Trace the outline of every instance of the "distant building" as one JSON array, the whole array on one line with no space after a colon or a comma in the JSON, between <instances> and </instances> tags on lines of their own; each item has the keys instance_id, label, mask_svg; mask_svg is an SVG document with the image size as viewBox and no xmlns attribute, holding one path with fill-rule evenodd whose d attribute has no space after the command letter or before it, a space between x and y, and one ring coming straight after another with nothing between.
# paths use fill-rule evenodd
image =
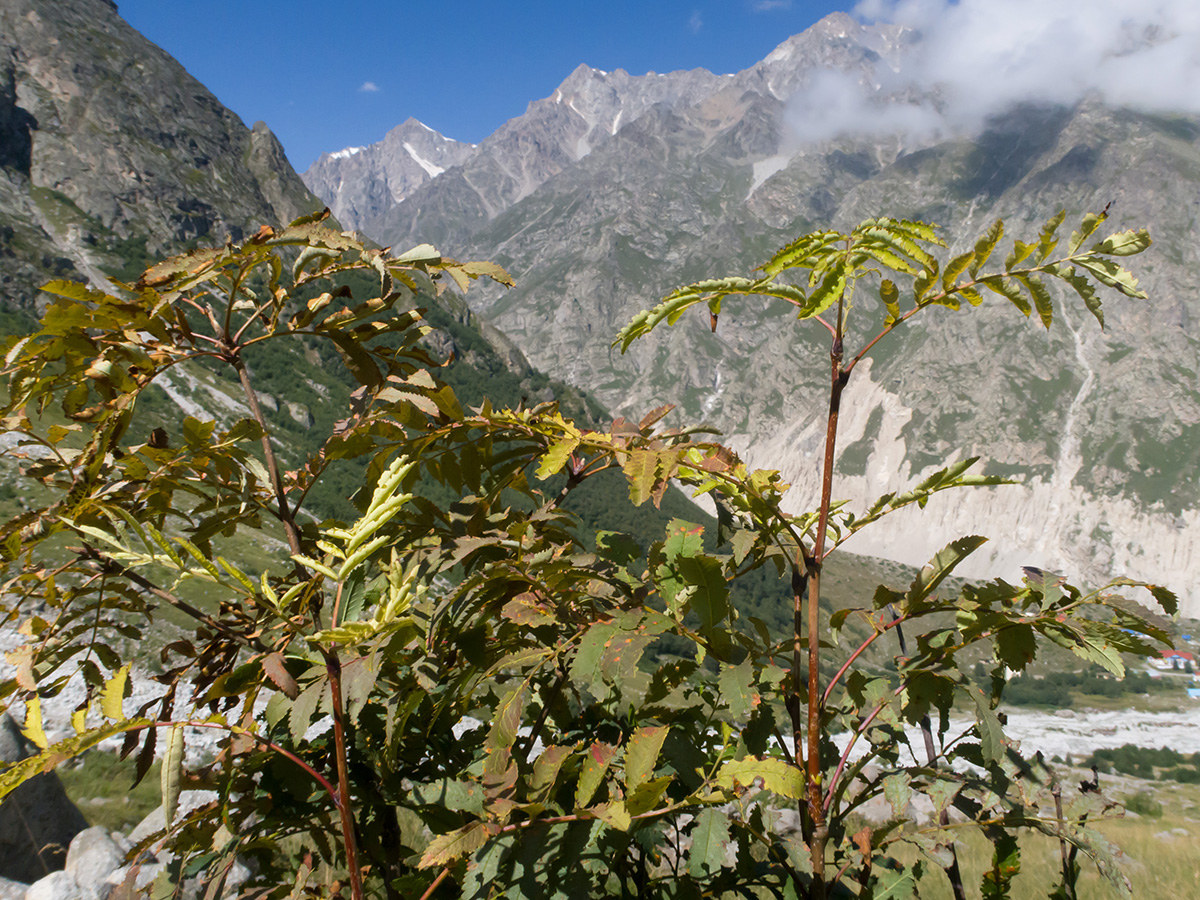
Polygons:
<instances>
[{"instance_id":1,"label":"distant building","mask_svg":"<svg viewBox=\"0 0 1200 900\"><path fill-rule=\"evenodd\" d=\"M1163 651L1160 658L1150 660L1150 664L1160 669L1184 670L1188 665L1195 666L1195 657L1192 653L1185 651L1169 650Z\"/></svg>"}]
</instances>

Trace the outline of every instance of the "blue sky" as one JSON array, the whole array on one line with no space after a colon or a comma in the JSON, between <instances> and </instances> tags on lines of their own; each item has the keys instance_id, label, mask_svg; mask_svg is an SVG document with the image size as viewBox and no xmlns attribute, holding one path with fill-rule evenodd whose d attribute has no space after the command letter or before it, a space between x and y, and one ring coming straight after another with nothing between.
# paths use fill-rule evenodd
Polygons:
<instances>
[{"instance_id":1,"label":"blue sky","mask_svg":"<svg viewBox=\"0 0 1200 900\"><path fill-rule=\"evenodd\" d=\"M486 2L467 0L426 3L367 0L345 2L217 0L189 4L178 0L117 0L122 17L170 54L249 125L263 119L281 140L295 169L302 172L323 152L378 141L392 127L411 115L454 139L477 143L508 119L521 114L529 101L547 96L581 62L606 70L623 68L633 74L699 67L720 73L738 71L763 58L776 45L836 9L852 9L855 3L832 0L647 0Z\"/></svg>"}]
</instances>

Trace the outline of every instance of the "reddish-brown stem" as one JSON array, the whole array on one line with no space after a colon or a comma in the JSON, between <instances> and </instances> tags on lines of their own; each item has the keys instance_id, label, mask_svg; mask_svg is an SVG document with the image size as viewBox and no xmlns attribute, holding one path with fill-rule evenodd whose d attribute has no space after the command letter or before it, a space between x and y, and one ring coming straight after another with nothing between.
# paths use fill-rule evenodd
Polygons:
<instances>
[{"instance_id":1,"label":"reddish-brown stem","mask_svg":"<svg viewBox=\"0 0 1200 900\"><path fill-rule=\"evenodd\" d=\"M353 900L364 900L362 874L358 859L355 825L351 811L347 754L344 726L345 717L341 684L341 664L335 650L324 650L324 656L330 682L338 790L338 804L348 872Z\"/></svg>"},{"instance_id":2,"label":"reddish-brown stem","mask_svg":"<svg viewBox=\"0 0 1200 900\"><path fill-rule=\"evenodd\" d=\"M437 888L445 879L450 873L450 867L446 866L439 874L421 896L419 900L428 900Z\"/></svg>"},{"instance_id":3,"label":"reddish-brown stem","mask_svg":"<svg viewBox=\"0 0 1200 900\"><path fill-rule=\"evenodd\" d=\"M858 647L829 682L822 696L822 705L828 702L829 697L833 690L858 657L863 652L879 637L892 628L901 624L908 617L899 617L879 628Z\"/></svg>"},{"instance_id":4,"label":"reddish-brown stem","mask_svg":"<svg viewBox=\"0 0 1200 900\"><path fill-rule=\"evenodd\" d=\"M800 710L803 690L802 667L804 649L803 634L804 595L808 587L809 575L805 559L805 572L801 571L799 560L793 567L792 580L794 623L792 673L792 691L787 703L792 725L794 761L804 772L807 780L809 774L804 763L804 751L805 729ZM806 800L801 800L798 805L804 840L810 842L812 822L807 812Z\"/></svg>"},{"instance_id":5,"label":"reddish-brown stem","mask_svg":"<svg viewBox=\"0 0 1200 900\"><path fill-rule=\"evenodd\" d=\"M820 315L812 317L812 319L826 329L830 334L835 340L837 336L837 332L834 327L825 321Z\"/></svg>"},{"instance_id":6,"label":"reddish-brown stem","mask_svg":"<svg viewBox=\"0 0 1200 900\"><path fill-rule=\"evenodd\" d=\"M866 731L874 720L888 704L884 703L877 706L860 725L848 743L840 758L834 774L830 781L828 791L823 800L823 809L828 810L831 805L836 789L850 754L859 737Z\"/></svg>"},{"instance_id":7,"label":"reddish-brown stem","mask_svg":"<svg viewBox=\"0 0 1200 900\"><path fill-rule=\"evenodd\" d=\"M331 627L335 628L339 625L341 612L340 608L342 599L344 583L339 582L337 586L331 619Z\"/></svg>"},{"instance_id":8,"label":"reddish-brown stem","mask_svg":"<svg viewBox=\"0 0 1200 900\"><path fill-rule=\"evenodd\" d=\"M808 569L808 608L807 623L808 655L808 717L807 776L808 812L811 819L812 835L810 847L814 877L813 894L815 900L825 900L824 862L828 830L821 788L820 755L819 750L823 707L819 668L820 646L820 577L825 554L825 542L828 528L841 397L849 376L842 370L844 318L844 300L839 300L837 326L830 355L830 396L824 453L819 519L812 554L806 561Z\"/></svg>"}]
</instances>

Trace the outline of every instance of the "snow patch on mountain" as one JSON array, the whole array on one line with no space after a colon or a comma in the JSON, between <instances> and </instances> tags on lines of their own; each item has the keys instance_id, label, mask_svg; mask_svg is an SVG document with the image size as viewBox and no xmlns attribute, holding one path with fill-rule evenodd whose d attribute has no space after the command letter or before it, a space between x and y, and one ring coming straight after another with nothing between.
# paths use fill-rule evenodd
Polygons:
<instances>
[{"instance_id":1,"label":"snow patch on mountain","mask_svg":"<svg viewBox=\"0 0 1200 900\"><path fill-rule=\"evenodd\" d=\"M432 179L443 173L445 169L432 163L425 159L414 149L410 143L404 141L403 147L418 165L428 173Z\"/></svg>"},{"instance_id":2,"label":"snow patch on mountain","mask_svg":"<svg viewBox=\"0 0 1200 900\"><path fill-rule=\"evenodd\" d=\"M785 168L791 157L786 155L775 155L766 159L753 163L753 180L746 198L748 200L767 179Z\"/></svg>"}]
</instances>

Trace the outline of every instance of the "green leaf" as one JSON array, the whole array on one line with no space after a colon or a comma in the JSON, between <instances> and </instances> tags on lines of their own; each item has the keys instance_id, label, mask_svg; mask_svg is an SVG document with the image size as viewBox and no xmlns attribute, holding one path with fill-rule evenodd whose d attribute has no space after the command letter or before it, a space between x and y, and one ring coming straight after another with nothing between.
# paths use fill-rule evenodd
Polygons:
<instances>
[{"instance_id":1,"label":"green leaf","mask_svg":"<svg viewBox=\"0 0 1200 900\"><path fill-rule=\"evenodd\" d=\"M577 687L587 690L597 697L604 697L608 693L603 686L603 678L601 666L604 654L609 644L618 631L617 627L609 622L595 623L589 628L580 641L578 649L570 666L570 678Z\"/></svg>"},{"instance_id":2,"label":"green leaf","mask_svg":"<svg viewBox=\"0 0 1200 900\"><path fill-rule=\"evenodd\" d=\"M776 252L770 261L761 267L764 272L773 277L788 269L795 268L814 268L831 254L841 251L847 236L837 231L806 233Z\"/></svg>"},{"instance_id":3,"label":"green leaf","mask_svg":"<svg viewBox=\"0 0 1200 900\"><path fill-rule=\"evenodd\" d=\"M35 694L26 701L26 712L25 721L21 729L23 734L37 747L42 750L47 749L49 742L44 729L40 698Z\"/></svg>"},{"instance_id":4,"label":"green leaf","mask_svg":"<svg viewBox=\"0 0 1200 900\"><path fill-rule=\"evenodd\" d=\"M510 274L502 267L494 263L485 261L471 261L463 264L461 268L471 276L484 276L507 287L515 287L515 282Z\"/></svg>"},{"instance_id":5,"label":"green leaf","mask_svg":"<svg viewBox=\"0 0 1200 900\"><path fill-rule=\"evenodd\" d=\"M644 726L639 728L630 736L625 753L625 782L627 791L631 793L638 787L649 780L654 771L661 748L670 730L670 726Z\"/></svg>"},{"instance_id":6,"label":"green leaf","mask_svg":"<svg viewBox=\"0 0 1200 900\"><path fill-rule=\"evenodd\" d=\"M1128 256L1140 253L1147 249L1152 243L1149 233L1144 229L1136 231L1129 230L1113 234L1093 246L1089 252L1117 256Z\"/></svg>"},{"instance_id":7,"label":"green leaf","mask_svg":"<svg viewBox=\"0 0 1200 900\"><path fill-rule=\"evenodd\" d=\"M1020 283L1024 285L1032 297L1040 319L1043 325L1048 329L1052 323L1053 313L1053 303L1052 298L1044 283L1036 274L1016 276Z\"/></svg>"},{"instance_id":8,"label":"green leaf","mask_svg":"<svg viewBox=\"0 0 1200 900\"><path fill-rule=\"evenodd\" d=\"M758 535L755 531L748 529L739 529L734 531L730 543L735 564L740 565L750 553L756 543Z\"/></svg>"},{"instance_id":9,"label":"green leaf","mask_svg":"<svg viewBox=\"0 0 1200 900\"><path fill-rule=\"evenodd\" d=\"M806 302L801 308L798 314L798 318L803 319L811 318L819 315L839 301L843 296L847 286L847 263L839 261L825 274L821 281L810 294Z\"/></svg>"},{"instance_id":10,"label":"green leaf","mask_svg":"<svg viewBox=\"0 0 1200 900\"><path fill-rule=\"evenodd\" d=\"M987 262L1004 233L1003 220L997 219L978 239L974 247L974 258L969 267L970 274L973 279L977 277L979 271Z\"/></svg>"},{"instance_id":11,"label":"green leaf","mask_svg":"<svg viewBox=\"0 0 1200 900\"><path fill-rule=\"evenodd\" d=\"M908 817L908 808L913 796L913 791L911 787L911 776L905 771L886 776L882 783L885 798L892 809L893 815L900 820Z\"/></svg>"},{"instance_id":12,"label":"green leaf","mask_svg":"<svg viewBox=\"0 0 1200 900\"><path fill-rule=\"evenodd\" d=\"M1065 210L1060 210L1057 214L1049 219L1040 233L1035 260L1039 265L1045 262L1058 244L1055 234L1065 219Z\"/></svg>"},{"instance_id":13,"label":"green leaf","mask_svg":"<svg viewBox=\"0 0 1200 900\"><path fill-rule=\"evenodd\" d=\"M596 794L617 751L616 746L602 742L594 742L585 752L583 762L576 788L575 809L586 808Z\"/></svg>"},{"instance_id":14,"label":"green leaf","mask_svg":"<svg viewBox=\"0 0 1200 900\"><path fill-rule=\"evenodd\" d=\"M189 415L184 418L182 431L184 438L189 447L196 448L201 447L207 444L215 428L215 421L201 421Z\"/></svg>"},{"instance_id":15,"label":"green leaf","mask_svg":"<svg viewBox=\"0 0 1200 900\"><path fill-rule=\"evenodd\" d=\"M1104 317L1101 307L1101 302L1094 288L1085 276L1081 275L1072 267L1059 267L1051 272L1070 285L1079 295L1083 299L1085 306L1097 320L1101 328L1104 329Z\"/></svg>"},{"instance_id":16,"label":"green leaf","mask_svg":"<svg viewBox=\"0 0 1200 900\"><path fill-rule=\"evenodd\" d=\"M1117 290L1126 296L1136 299L1147 299L1148 295L1137 288L1137 279L1128 271L1111 260L1099 257L1085 256L1073 260L1076 267L1085 269L1103 284Z\"/></svg>"},{"instance_id":17,"label":"green leaf","mask_svg":"<svg viewBox=\"0 0 1200 900\"><path fill-rule=\"evenodd\" d=\"M676 289L652 309L641 311L621 330L613 341L612 346L621 345L621 352L625 353L634 340L648 333L664 321L673 326L688 308L701 302L718 302L730 294L771 296L787 300L800 307L805 304L805 294L796 287L774 283L771 278L755 279L734 276L728 278L702 281Z\"/></svg>"},{"instance_id":18,"label":"green leaf","mask_svg":"<svg viewBox=\"0 0 1200 900\"><path fill-rule=\"evenodd\" d=\"M942 275L942 287L944 291L950 291L956 286L958 278L974 260L975 254L973 249L954 258L946 265Z\"/></svg>"},{"instance_id":19,"label":"green leaf","mask_svg":"<svg viewBox=\"0 0 1200 900\"><path fill-rule=\"evenodd\" d=\"M342 595L338 618L334 625L337 627L349 622L359 622L362 618L366 596L365 573L365 567L360 565L351 571L341 586Z\"/></svg>"},{"instance_id":20,"label":"green leaf","mask_svg":"<svg viewBox=\"0 0 1200 900\"><path fill-rule=\"evenodd\" d=\"M667 536L663 546L663 552L669 562L676 562L679 557L692 557L702 552L703 546L703 526L679 519L672 519L668 524L666 531Z\"/></svg>"},{"instance_id":21,"label":"green leaf","mask_svg":"<svg viewBox=\"0 0 1200 900\"><path fill-rule=\"evenodd\" d=\"M611 828L623 832L628 831L632 822L632 818L623 800L614 800L599 805L593 809L593 814Z\"/></svg>"},{"instance_id":22,"label":"green leaf","mask_svg":"<svg viewBox=\"0 0 1200 900\"><path fill-rule=\"evenodd\" d=\"M431 782L414 784L409 792L413 802L418 805L449 810L455 812L466 812L479 816L483 816L484 806L484 788L477 783L447 778Z\"/></svg>"},{"instance_id":23,"label":"green leaf","mask_svg":"<svg viewBox=\"0 0 1200 900\"><path fill-rule=\"evenodd\" d=\"M618 532L601 530L596 533L596 554L621 566L628 565L638 559L642 554L641 546L632 536Z\"/></svg>"},{"instance_id":24,"label":"green leaf","mask_svg":"<svg viewBox=\"0 0 1200 900\"><path fill-rule=\"evenodd\" d=\"M1037 640L1033 627L1026 623L1011 623L996 630L994 637L995 643L995 652L997 659L1010 669L1016 671L1022 671L1035 659L1037 648Z\"/></svg>"},{"instance_id":25,"label":"green leaf","mask_svg":"<svg viewBox=\"0 0 1200 900\"><path fill-rule=\"evenodd\" d=\"M302 691L292 704L289 716L289 728L293 741L298 743L303 739L322 696L330 688L327 679L317 679Z\"/></svg>"},{"instance_id":26,"label":"green leaf","mask_svg":"<svg viewBox=\"0 0 1200 900\"><path fill-rule=\"evenodd\" d=\"M962 561L988 540L984 537L972 535L959 538L947 545L935 555L932 561L924 567L912 583L905 597L906 609L910 607L917 608L931 595Z\"/></svg>"},{"instance_id":27,"label":"green leaf","mask_svg":"<svg viewBox=\"0 0 1200 900\"><path fill-rule=\"evenodd\" d=\"M994 847L992 865L983 875L981 883L981 892L982 900L1010 900L1013 878L1020 872L1020 851L1016 835L998 828L989 828L985 830Z\"/></svg>"},{"instance_id":28,"label":"green leaf","mask_svg":"<svg viewBox=\"0 0 1200 900\"><path fill-rule=\"evenodd\" d=\"M625 801L625 806L630 816L639 816L655 808L661 800L667 789L676 779L671 775L665 775L642 783L628 795Z\"/></svg>"},{"instance_id":29,"label":"green leaf","mask_svg":"<svg viewBox=\"0 0 1200 900\"><path fill-rule=\"evenodd\" d=\"M1032 308L1018 286L1007 276L996 275L984 278L979 281L983 286L1009 300L1027 317L1032 313Z\"/></svg>"},{"instance_id":30,"label":"green leaf","mask_svg":"<svg viewBox=\"0 0 1200 900\"><path fill-rule=\"evenodd\" d=\"M1010 272L1018 265L1026 260L1033 252L1037 245L1026 243L1020 240L1014 240L1014 248L1006 258L1005 263L1005 270Z\"/></svg>"},{"instance_id":31,"label":"green leaf","mask_svg":"<svg viewBox=\"0 0 1200 900\"><path fill-rule=\"evenodd\" d=\"M876 867L876 880L871 896L872 900L919 900L919 882L922 866L919 860L909 867L890 859L886 859L883 865Z\"/></svg>"},{"instance_id":32,"label":"green leaf","mask_svg":"<svg viewBox=\"0 0 1200 900\"><path fill-rule=\"evenodd\" d=\"M321 329L333 341L349 371L360 384L370 387L381 387L384 382L383 376L370 354L355 338L336 328Z\"/></svg>"},{"instance_id":33,"label":"green leaf","mask_svg":"<svg viewBox=\"0 0 1200 900\"><path fill-rule=\"evenodd\" d=\"M1084 216L1079 230L1072 233L1068 248L1068 255L1073 256L1087 239L1093 234L1107 217L1107 212L1096 214L1089 213Z\"/></svg>"},{"instance_id":34,"label":"green leaf","mask_svg":"<svg viewBox=\"0 0 1200 900\"><path fill-rule=\"evenodd\" d=\"M736 666L721 662L718 684L721 694L729 705L731 715L735 721L740 721L752 711L759 703L760 699L754 685L754 661L749 658Z\"/></svg>"},{"instance_id":35,"label":"green leaf","mask_svg":"<svg viewBox=\"0 0 1200 900\"><path fill-rule=\"evenodd\" d=\"M921 269L934 270L937 264L935 258L919 245L919 241L942 245L933 227L921 222L902 221L885 217L863 221L855 230L856 241L855 245L876 256L880 249L887 248L912 260L916 265L896 266L890 262L885 264L911 275L917 275Z\"/></svg>"},{"instance_id":36,"label":"green leaf","mask_svg":"<svg viewBox=\"0 0 1200 900\"><path fill-rule=\"evenodd\" d=\"M529 802L546 803L550 800L559 773L565 763L575 751L575 747L552 745L543 749L534 762L533 772L530 781Z\"/></svg>"},{"instance_id":37,"label":"green leaf","mask_svg":"<svg viewBox=\"0 0 1200 900\"><path fill-rule=\"evenodd\" d=\"M887 313L886 324L891 325L897 321L900 315L899 304L899 290L893 281L884 278L880 284L879 295Z\"/></svg>"},{"instance_id":38,"label":"green leaf","mask_svg":"<svg viewBox=\"0 0 1200 900\"><path fill-rule=\"evenodd\" d=\"M709 807L704 809L698 814L691 834L692 842L688 858L688 871L694 878L704 878L717 874L725 864L726 848L730 839L728 817L717 809Z\"/></svg>"},{"instance_id":39,"label":"green leaf","mask_svg":"<svg viewBox=\"0 0 1200 900\"><path fill-rule=\"evenodd\" d=\"M708 556L680 557L677 561L677 566L687 585L695 589L690 595L690 607L700 618L700 629L703 634L710 635L724 621L729 611L728 601L729 589L721 563L718 559Z\"/></svg>"},{"instance_id":40,"label":"green leaf","mask_svg":"<svg viewBox=\"0 0 1200 900\"><path fill-rule=\"evenodd\" d=\"M402 263L411 265L420 264L436 264L441 262L442 258L440 253L432 244L422 243L399 255L391 257L387 262L392 263Z\"/></svg>"},{"instance_id":41,"label":"green leaf","mask_svg":"<svg viewBox=\"0 0 1200 900\"><path fill-rule=\"evenodd\" d=\"M521 683L518 687L509 690L501 699L495 711L493 720L484 746L494 751L501 750L509 750L515 743L520 725L526 697L525 683Z\"/></svg>"},{"instance_id":42,"label":"green leaf","mask_svg":"<svg viewBox=\"0 0 1200 900\"><path fill-rule=\"evenodd\" d=\"M989 763L999 762L1004 756L1007 743L997 715L991 708L985 695L977 688L964 688L976 706L977 727L980 735L980 745L984 760Z\"/></svg>"}]
</instances>

